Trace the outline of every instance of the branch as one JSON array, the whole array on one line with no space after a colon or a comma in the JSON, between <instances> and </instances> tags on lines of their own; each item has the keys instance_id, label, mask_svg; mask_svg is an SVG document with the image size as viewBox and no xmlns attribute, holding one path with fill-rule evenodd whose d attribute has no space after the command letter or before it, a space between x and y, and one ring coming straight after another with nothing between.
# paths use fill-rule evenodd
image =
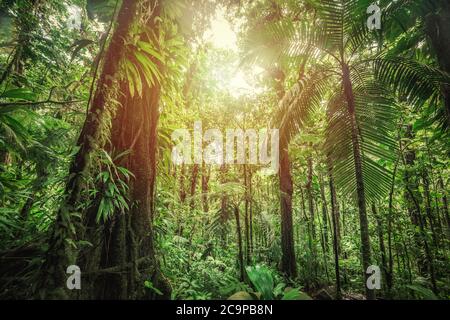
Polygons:
<instances>
[{"instance_id":1,"label":"branch","mask_svg":"<svg viewBox=\"0 0 450 320\"><path fill-rule=\"evenodd\" d=\"M35 106L45 104L51 104L62 105L74 103L79 103L83 102L85 101L81 100L61 101L49 100L45 100L47 101L29 102L10 102L0 103L0 107L5 106Z\"/></svg>"}]
</instances>

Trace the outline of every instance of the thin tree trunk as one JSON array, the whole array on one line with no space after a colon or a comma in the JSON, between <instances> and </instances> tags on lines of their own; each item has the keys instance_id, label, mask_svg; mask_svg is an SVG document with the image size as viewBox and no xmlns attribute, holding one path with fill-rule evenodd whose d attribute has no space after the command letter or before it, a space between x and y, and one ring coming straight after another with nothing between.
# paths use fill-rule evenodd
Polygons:
<instances>
[{"instance_id":1,"label":"thin tree trunk","mask_svg":"<svg viewBox=\"0 0 450 320\"><path fill-rule=\"evenodd\" d=\"M304 221L308 221L307 215L306 211L305 200L303 189L300 185L299 190L300 188L301 202L301 208L303 215L303 217Z\"/></svg>"},{"instance_id":2,"label":"thin tree trunk","mask_svg":"<svg viewBox=\"0 0 450 320\"><path fill-rule=\"evenodd\" d=\"M422 178L424 190L425 204L425 212L426 212L432 235L433 242L435 246L435 247L439 247L438 234L437 236L436 224L433 213L431 201L430 189L430 185L428 173L425 167L422 171Z\"/></svg>"},{"instance_id":3,"label":"thin tree trunk","mask_svg":"<svg viewBox=\"0 0 450 320\"><path fill-rule=\"evenodd\" d=\"M367 288L366 283L369 276L366 271L371 264L371 254L368 222L366 208L365 192L360 144L359 132L356 114L354 97L352 83L350 77L350 71L347 64L343 64L342 69L344 93L345 95L349 113L351 125L351 131L355 171L357 190L357 197L359 214L361 238L362 254L362 260L364 279L365 279L364 283L366 291L366 297L369 301L375 299L375 292Z\"/></svg>"},{"instance_id":4,"label":"thin tree trunk","mask_svg":"<svg viewBox=\"0 0 450 320\"><path fill-rule=\"evenodd\" d=\"M208 172L207 171L206 165L203 161L202 166L202 186L201 184L202 190L202 198L203 210L205 213L209 211L208 194L209 187L208 186L209 181L210 177L210 173Z\"/></svg>"},{"instance_id":5,"label":"thin tree trunk","mask_svg":"<svg viewBox=\"0 0 450 320\"><path fill-rule=\"evenodd\" d=\"M238 261L239 265L240 281L244 281L245 272L244 269L244 257L243 253L242 236L240 221L239 207L238 209L237 205L234 209L234 213L236 222L236 227L238 246Z\"/></svg>"},{"instance_id":6,"label":"thin tree trunk","mask_svg":"<svg viewBox=\"0 0 450 320\"><path fill-rule=\"evenodd\" d=\"M332 215L333 239L333 248L335 264L336 294L336 299L339 300L342 298L341 287L340 275L339 262L339 241L338 224L339 208L337 200L336 191L334 186L334 182L332 172L332 167L329 159L328 169L328 173L330 190L331 206L332 210L331 217Z\"/></svg>"},{"instance_id":7,"label":"thin tree trunk","mask_svg":"<svg viewBox=\"0 0 450 320\"><path fill-rule=\"evenodd\" d=\"M324 243L325 253L328 253L328 212L327 203L325 195L325 188L323 178L321 174L320 175L320 182L319 180L320 185L320 189L322 204L322 213L323 227Z\"/></svg>"},{"instance_id":8,"label":"thin tree trunk","mask_svg":"<svg viewBox=\"0 0 450 320\"><path fill-rule=\"evenodd\" d=\"M250 239L249 218L249 199L248 180L247 165L244 164L243 167L244 180L245 192L245 197L244 201L245 209L244 225L245 229L245 233L246 253L246 260L248 264L250 261Z\"/></svg>"},{"instance_id":9,"label":"thin tree trunk","mask_svg":"<svg viewBox=\"0 0 450 320\"><path fill-rule=\"evenodd\" d=\"M197 187L197 183L199 170L199 166L198 164L194 164L192 170L191 182L190 189L190 207L191 211L194 209L195 205L195 199L194 199L196 187Z\"/></svg>"},{"instance_id":10,"label":"thin tree trunk","mask_svg":"<svg viewBox=\"0 0 450 320\"><path fill-rule=\"evenodd\" d=\"M308 158L308 178L306 186L307 196L308 200L309 216L309 223L311 235L313 240L315 239L315 220L314 205L314 201L312 189L313 167L312 158L310 155Z\"/></svg>"},{"instance_id":11,"label":"thin tree trunk","mask_svg":"<svg viewBox=\"0 0 450 320\"><path fill-rule=\"evenodd\" d=\"M394 275L393 266L392 243L392 236L393 230L392 232L393 214L393 199L395 188L395 183L398 167L399 162L402 155L399 152L395 165L393 172L391 187L389 195L388 214L387 232L388 236L388 262L389 260L388 267L388 271L386 281L388 296L391 297L392 292Z\"/></svg>"},{"instance_id":12,"label":"thin tree trunk","mask_svg":"<svg viewBox=\"0 0 450 320\"><path fill-rule=\"evenodd\" d=\"M282 257L282 271L289 277L294 279L297 275L297 271L295 258L295 254L293 232L292 207L292 201L293 187L292 178L290 172L290 162L288 152L288 146L282 143L280 146L280 168L279 172L281 199L281 235Z\"/></svg>"},{"instance_id":13,"label":"thin tree trunk","mask_svg":"<svg viewBox=\"0 0 450 320\"><path fill-rule=\"evenodd\" d=\"M227 220L228 210L228 197L224 192L221 196L220 220L221 222L221 234L222 246L225 247L226 243L226 233L225 224ZM227 179L226 180L227 168L226 164L221 165L220 174L220 180L222 184L226 183Z\"/></svg>"},{"instance_id":14,"label":"thin tree trunk","mask_svg":"<svg viewBox=\"0 0 450 320\"><path fill-rule=\"evenodd\" d=\"M249 200L250 204L249 211L250 209L249 216L249 229L250 243L249 252L250 258L252 257L253 249L253 201L253 194L252 175L252 169L250 166L249 175Z\"/></svg>"},{"instance_id":15,"label":"thin tree trunk","mask_svg":"<svg viewBox=\"0 0 450 320\"><path fill-rule=\"evenodd\" d=\"M186 169L186 165L183 163L181 167L180 173L179 184L180 184L179 195L181 203L185 203L186 198L185 181Z\"/></svg>"},{"instance_id":16,"label":"thin tree trunk","mask_svg":"<svg viewBox=\"0 0 450 320\"><path fill-rule=\"evenodd\" d=\"M374 217L377 224L377 230L379 241L379 246L381 255L382 269L384 277L387 280L389 277L389 273L387 263L387 258L385 246L384 241L383 230L383 226L382 219L379 215L377 211L376 207L374 203L372 203L372 212Z\"/></svg>"},{"instance_id":17,"label":"thin tree trunk","mask_svg":"<svg viewBox=\"0 0 450 320\"><path fill-rule=\"evenodd\" d=\"M327 250L325 246L325 237L323 231L323 226L324 222L323 221L323 216L321 219L320 217L317 219L319 223L319 230L321 230L320 235L320 239L322 251L323 265L324 268L327 281L328 282L330 282L329 277L328 267L327 262L328 261L327 256ZM316 207L318 207L317 200L316 202Z\"/></svg>"}]
</instances>

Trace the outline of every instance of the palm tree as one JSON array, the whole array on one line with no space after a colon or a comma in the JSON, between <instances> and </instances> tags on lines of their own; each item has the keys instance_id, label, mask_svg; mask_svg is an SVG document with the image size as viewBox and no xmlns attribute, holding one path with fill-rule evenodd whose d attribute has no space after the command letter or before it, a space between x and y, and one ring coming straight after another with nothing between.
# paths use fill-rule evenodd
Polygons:
<instances>
[{"instance_id":1,"label":"palm tree","mask_svg":"<svg viewBox=\"0 0 450 320\"><path fill-rule=\"evenodd\" d=\"M438 95L442 83L446 81L445 75L434 69L406 59L393 59L380 54L370 57L374 49L368 45L378 44L366 26L365 18L362 14L369 5L368 1L342 0L321 0L315 8L317 16L314 29L307 24L289 21L282 21L267 26L267 31L284 44L283 50L291 56L305 56L320 57L305 77L293 86L280 103L280 109L283 115L280 134L282 141L298 134L309 115L315 110L321 108L326 100L329 116L325 152L330 155L333 165L333 175L344 194L351 194L355 196L358 206L360 224L362 263L366 282L368 276L365 272L371 263L371 254L366 205L367 198L375 199L389 191L389 174L379 161L393 161L392 154L396 154L396 144L393 136L394 126L397 110L395 102L388 91L380 84L388 82L395 92L403 94L410 103L423 103ZM367 299L374 299L374 293L366 288Z\"/></svg>"},{"instance_id":2,"label":"palm tree","mask_svg":"<svg viewBox=\"0 0 450 320\"><path fill-rule=\"evenodd\" d=\"M272 24L280 22L283 18L280 13L280 9L277 4L271 3L268 9L268 14L258 18L249 33L244 48L245 56L242 63L250 64L254 64L258 63L265 68L270 78L272 86L278 99L281 100L285 95L285 84L286 76L285 72L288 68L286 56L281 56L276 37L272 37L270 33L261 32L266 24ZM294 278L297 276L293 230L292 205L293 187L293 183L291 171L291 161L289 155L289 147L290 141L286 139L280 139L279 152L279 170L278 174L279 180L281 222L281 243L282 257L281 270L287 277ZM273 122L274 126L279 124L280 117L276 116Z\"/></svg>"},{"instance_id":3,"label":"palm tree","mask_svg":"<svg viewBox=\"0 0 450 320\"><path fill-rule=\"evenodd\" d=\"M400 0L396 1L382 1L384 14L383 21L383 35L390 44L384 51L393 57L404 56L410 59L417 59L428 65L433 66L446 73L450 73L450 65L448 57L450 53L450 3L446 0ZM450 85L443 83L438 94L438 99L429 105L430 113L433 117L433 121L439 124L442 129L446 131L450 128ZM390 82L395 84L394 78L401 74L387 73L386 75L392 78ZM416 57L411 57L409 52L416 52ZM420 107L423 107L423 101L421 101Z\"/></svg>"}]
</instances>

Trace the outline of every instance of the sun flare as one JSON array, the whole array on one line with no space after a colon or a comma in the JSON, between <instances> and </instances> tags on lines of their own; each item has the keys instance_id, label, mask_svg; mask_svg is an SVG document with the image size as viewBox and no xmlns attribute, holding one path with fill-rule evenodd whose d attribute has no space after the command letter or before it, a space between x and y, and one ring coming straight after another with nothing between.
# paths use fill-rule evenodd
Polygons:
<instances>
[{"instance_id":1,"label":"sun flare","mask_svg":"<svg viewBox=\"0 0 450 320\"><path fill-rule=\"evenodd\" d=\"M256 65L249 67L244 70L240 67L240 59L238 43L238 36L240 29L240 24L231 25L225 16L225 12L223 8L218 8L212 21L210 27L205 33L205 38L214 48L222 50L229 51L233 59L227 61L227 64L218 66L215 70L211 70L214 78L219 82L219 88L227 92L232 96L236 98L246 95L255 95L260 93L264 90L258 83L258 78L265 70Z\"/></svg>"}]
</instances>

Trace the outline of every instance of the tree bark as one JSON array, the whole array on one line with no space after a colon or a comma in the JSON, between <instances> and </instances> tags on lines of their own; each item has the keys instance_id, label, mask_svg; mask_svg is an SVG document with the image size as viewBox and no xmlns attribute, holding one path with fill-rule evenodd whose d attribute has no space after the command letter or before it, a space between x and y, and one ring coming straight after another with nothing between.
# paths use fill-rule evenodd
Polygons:
<instances>
[{"instance_id":1,"label":"tree bark","mask_svg":"<svg viewBox=\"0 0 450 320\"><path fill-rule=\"evenodd\" d=\"M197 183L199 170L199 166L198 164L194 164L192 170L191 182L190 189L190 207L191 211L194 209L195 205L195 199L194 199L196 187L197 187Z\"/></svg>"},{"instance_id":2,"label":"tree bark","mask_svg":"<svg viewBox=\"0 0 450 320\"><path fill-rule=\"evenodd\" d=\"M221 196L220 220L221 224L221 231L220 233L222 245L224 248L226 244L226 225L225 225L228 219L228 197L224 192ZM224 163L221 167L220 172L220 180L222 184L226 183L227 181L226 175L227 173L227 167Z\"/></svg>"},{"instance_id":3,"label":"tree bark","mask_svg":"<svg viewBox=\"0 0 450 320\"><path fill-rule=\"evenodd\" d=\"M383 224L382 219L379 215L377 211L377 209L374 203L372 203L372 212L374 217L377 224L377 230L379 242L379 247L381 255L382 270L384 278L387 282L389 278L389 272L387 262L387 256L384 241L383 228ZM390 290L387 287L388 291Z\"/></svg>"},{"instance_id":4,"label":"tree bark","mask_svg":"<svg viewBox=\"0 0 450 320\"><path fill-rule=\"evenodd\" d=\"M210 172L207 171L206 165L203 161L202 166L202 179L201 183L202 193L202 200L203 210L205 213L209 211L208 194L208 185L210 177Z\"/></svg>"},{"instance_id":5,"label":"tree bark","mask_svg":"<svg viewBox=\"0 0 450 320\"><path fill-rule=\"evenodd\" d=\"M358 125L356 116L355 103L352 84L350 76L350 71L348 65L344 63L342 66L342 71L344 92L348 108L351 126L351 130L353 153L357 190L357 200L359 213L362 254L362 260L364 279L364 283L366 291L366 297L369 301L375 299L375 292L367 288L366 283L369 276L366 272L367 268L371 265L371 255L368 220L367 217L365 192L362 163L362 159L360 147L360 142Z\"/></svg>"},{"instance_id":6,"label":"tree bark","mask_svg":"<svg viewBox=\"0 0 450 320\"><path fill-rule=\"evenodd\" d=\"M243 166L244 181L245 191L244 203L245 209L245 218L244 222L245 232L246 254L246 258L247 264L249 263L251 259L250 254L250 239L249 218L249 200L248 179L247 166L245 163Z\"/></svg>"},{"instance_id":7,"label":"tree bark","mask_svg":"<svg viewBox=\"0 0 450 320\"><path fill-rule=\"evenodd\" d=\"M331 205L332 211L331 216L332 214L333 239L333 248L335 264L335 274L336 282L335 280L336 288L336 299L340 300L342 296L341 289L340 273L339 262L339 227L338 229L339 221L339 206L337 200L337 198L332 171L332 166L329 159L328 162L329 162L328 167L328 172L330 191Z\"/></svg>"},{"instance_id":8,"label":"tree bark","mask_svg":"<svg viewBox=\"0 0 450 320\"><path fill-rule=\"evenodd\" d=\"M249 210L249 238L250 236L249 243L249 254L250 258L251 258L253 250L253 196L252 173L252 169L250 166L249 174L249 178L248 183L249 181L249 203L250 201Z\"/></svg>"},{"instance_id":9,"label":"tree bark","mask_svg":"<svg viewBox=\"0 0 450 320\"><path fill-rule=\"evenodd\" d=\"M435 217L434 218L433 211L431 202L430 187L430 183L428 173L426 168L422 168L422 178L424 190L425 204L425 211L429 222L432 235L433 242L436 247L439 247L439 238L437 232Z\"/></svg>"},{"instance_id":10,"label":"tree bark","mask_svg":"<svg viewBox=\"0 0 450 320\"><path fill-rule=\"evenodd\" d=\"M311 235L313 240L314 240L316 236L315 227L315 219L314 204L314 200L312 188L313 170L313 165L312 158L310 155L308 158L308 178L306 186L307 195L308 199L309 217L309 223Z\"/></svg>"},{"instance_id":11,"label":"tree bark","mask_svg":"<svg viewBox=\"0 0 450 320\"><path fill-rule=\"evenodd\" d=\"M290 162L288 152L288 146L282 143L280 146L280 167L279 172L281 199L281 230L282 262L282 270L288 277L295 278L297 275L297 270L296 265L293 232L292 205L293 184L290 172Z\"/></svg>"},{"instance_id":12,"label":"tree bark","mask_svg":"<svg viewBox=\"0 0 450 320\"><path fill-rule=\"evenodd\" d=\"M76 212L85 173L89 167L90 157L99 139L99 135L109 99L110 91L114 84L125 49L124 43L136 13L136 1L130 0L124 0L117 16L118 25L113 35L108 49L105 55L103 69L97 85L97 89L94 95L90 109L76 145L78 150L70 165L68 181L65 190L66 198L59 210L50 235L49 246L40 270L39 281L37 286L40 297L53 298L66 298L69 293L65 288L67 266L72 265L75 258L67 244L67 240L76 238L71 217L72 213Z\"/></svg>"},{"instance_id":13,"label":"tree bark","mask_svg":"<svg viewBox=\"0 0 450 320\"><path fill-rule=\"evenodd\" d=\"M237 206L234 208L234 212L236 223L236 227L238 250L238 259L239 267L240 281L243 282L244 280L245 273L244 266L244 256L243 252L242 235L240 220L239 208Z\"/></svg>"},{"instance_id":14,"label":"tree bark","mask_svg":"<svg viewBox=\"0 0 450 320\"><path fill-rule=\"evenodd\" d=\"M321 173L319 177L320 179L320 189L322 204L322 213L323 227L324 248L325 253L328 253L328 212L327 203L325 195L325 188L323 179Z\"/></svg>"},{"instance_id":15,"label":"tree bark","mask_svg":"<svg viewBox=\"0 0 450 320\"><path fill-rule=\"evenodd\" d=\"M184 204L186 200L185 180L186 170L186 165L183 163L181 167L180 174L180 178L179 182L180 186L179 195L181 203Z\"/></svg>"},{"instance_id":16,"label":"tree bark","mask_svg":"<svg viewBox=\"0 0 450 320\"><path fill-rule=\"evenodd\" d=\"M170 288L167 281L159 271L159 265L156 258L153 240L153 220L155 213L155 198L157 151L157 141L161 88L159 83L155 83L152 87L144 87L142 97L136 96L132 97L127 90L129 83L122 83L122 91L126 93L112 125L111 151L120 154L126 151L131 151L118 165L123 166L133 173L134 177L129 184L129 206L130 210L122 214L118 212L111 223L111 231L109 243L104 242L102 267L129 266L126 273L103 277L104 291L100 298L109 299L131 299L164 298L170 297ZM156 44L158 40L159 26L156 17L160 17L161 3L157 0L150 0L147 5L152 11L148 18L148 28L154 31L154 35L146 38L143 34L140 39ZM152 291L144 288L144 281L149 281L164 294L160 296ZM153 62L160 67L159 63L155 58Z\"/></svg>"}]
</instances>

